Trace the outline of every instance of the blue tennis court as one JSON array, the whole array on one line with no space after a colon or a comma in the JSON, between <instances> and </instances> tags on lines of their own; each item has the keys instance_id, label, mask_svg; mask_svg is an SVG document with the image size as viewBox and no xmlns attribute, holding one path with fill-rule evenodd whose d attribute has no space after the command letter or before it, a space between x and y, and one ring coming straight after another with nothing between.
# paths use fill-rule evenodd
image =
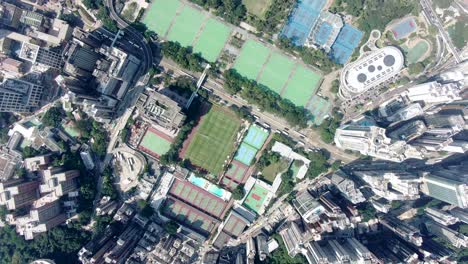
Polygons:
<instances>
[{"instance_id":1,"label":"blue tennis court","mask_svg":"<svg viewBox=\"0 0 468 264\"><path fill-rule=\"evenodd\" d=\"M363 32L352 26L348 24L346 24L341 30L337 37L336 41L332 46L330 55L333 60L337 63L341 64L345 64L349 59L354 51L354 49L358 47L362 37L363 37Z\"/></svg>"},{"instance_id":2,"label":"blue tennis court","mask_svg":"<svg viewBox=\"0 0 468 264\"><path fill-rule=\"evenodd\" d=\"M311 30L315 24L318 18L320 13L324 6L327 0L299 0L296 6L291 13L281 33L281 35L292 40L293 43L298 46L302 46L305 42Z\"/></svg>"},{"instance_id":3,"label":"blue tennis court","mask_svg":"<svg viewBox=\"0 0 468 264\"><path fill-rule=\"evenodd\" d=\"M396 40L398 40L406 37L417 30L417 25L413 17L409 17L394 25L391 30Z\"/></svg>"},{"instance_id":4,"label":"blue tennis court","mask_svg":"<svg viewBox=\"0 0 468 264\"><path fill-rule=\"evenodd\" d=\"M268 137L269 133L263 129L254 124L255 125L250 126L250 127L247 134L244 139L243 142L248 144L258 150L262 147Z\"/></svg>"},{"instance_id":5,"label":"blue tennis court","mask_svg":"<svg viewBox=\"0 0 468 264\"><path fill-rule=\"evenodd\" d=\"M315 38L314 40L317 45L321 46L325 44L329 38L331 33L332 33L333 27L328 23L322 23L319 28Z\"/></svg>"},{"instance_id":6,"label":"blue tennis court","mask_svg":"<svg viewBox=\"0 0 468 264\"><path fill-rule=\"evenodd\" d=\"M257 149L245 143L242 143L240 146L234 159L248 166L250 166L251 163L255 157L256 153L257 153Z\"/></svg>"}]
</instances>

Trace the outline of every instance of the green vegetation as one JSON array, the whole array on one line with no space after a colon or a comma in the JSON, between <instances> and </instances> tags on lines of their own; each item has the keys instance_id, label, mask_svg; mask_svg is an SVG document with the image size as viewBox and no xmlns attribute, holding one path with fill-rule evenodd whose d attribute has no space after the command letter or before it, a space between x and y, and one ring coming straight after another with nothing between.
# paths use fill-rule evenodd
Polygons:
<instances>
[{"instance_id":1,"label":"green vegetation","mask_svg":"<svg viewBox=\"0 0 468 264\"><path fill-rule=\"evenodd\" d=\"M103 4L102 1L103 0L83 0L82 3L89 9L96 9Z\"/></svg>"},{"instance_id":2,"label":"green vegetation","mask_svg":"<svg viewBox=\"0 0 468 264\"><path fill-rule=\"evenodd\" d=\"M462 18L456 22L454 26L450 27L448 31L452 39L455 46L459 49L463 49L466 44L466 42L468 38L468 25L467 20L466 18Z\"/></svg>"},{"instance_id":3,"label":"green vegetation","mask_svg":"<svg viewBox=\"0 0 468 264\"><path fill-rule=\"evenodd\" d=\"M328 171L329 165L327 161L328 159L325 154L321 151L317 151L319 152L311 152L306 155L305 156L311 161L309 165L309 168L307 172L307 176L310 180L318 176L323 173Z\"/></svg>"},{"instance_id":4,"label":"green vegetation","mask_svg":"<svg viewBox=\"0 0 468 264\"><path fill-rule=\"evenodd\" d=\"M291 40L284 37L280 37L277 42L278 47L288 52L298 55L302 58L303 62L319 69L324 73L328 73L341 66L332 61L324 51L320 49L316 49L308 48L303 46L299 47L293 44Z\"/></svg>"},{"instance_id":5,"label":"green vegetation","mask_svg":"<svg viewBox=\"0 0 468 264\"><path fill-rule=\"evenodd\" d=\"M423 72L425 68L425 66L422 62L419 62L409 65L408 69L408 73L411 75L417 75Z\"/></svg>"},{"instance_id":6,"label":"green vegetation","mask_svg":"<svg viewBox=\"0 0 468 264\"><path fill-rule=\"evenodd\" d=\"M102 178L102 190L101 192L102 196L108 196L112 199L117 199L118 197L118 193L113 183L113 176L112 171L108 168L106 168L103 173Z\"/></svg>"},{"instance_id":7,"label":"green vegetation","mask_svg":"<svg viewBox=\"0 0 468 264\"><path fill-rule=\"evenodd\" d=\"M286 194L288 194L292 192L295 186L295 182L294 173L292 169L290 167L287 171L281 174L281 179L282 181L278 190L276 194L278 198Z\"/></svg>"},{"instance_id":8,"label":"green vegetation","mask_svg":"<svg viewBox=\"0 0 468 264\"><path fill-rule=\"evenodd\" d=\"M5 112L1 112L0 115L0 124L2 124L2 126L0 128L0 143L5 143L7 142L9 138L8 136L9 126L16 122L16 117L11 113Z\"/></svg>"},{"instance_id":9,"label":"green vegetation","mask_svg":"<svg viewBox=\"0 0 468 264\"><path fill-rule=\"evenodd\" d=\"M243 5L241 0L190 0L190 1L203 7L207 9L215 9L215 14L223 18L230 23L237 25L244 20L247 12L246 7Z\"/></svg>"},{"instance_id":10,"label":"green vegetation","mask_svg":"<svg viewBox=\"0 0 468 264\"><path fill-rule=\"evenodd\" d=\"M206 61L198 54L193 53L192 48L183 47L177 42L167 41L162 44L162 52L164 56L168 57L184 68L185 68L191 71L198 72L202 72L203 70L202 64Z\"/></svg>"},{"instance_id":11,"label":"green vegetation","mask_svg":"<svg viewBox=\"0 0 468 264\"><path fill-rule=\"evenodd\" d=\"M18 235L13 227L9 226L0 228L0 263L13 263L18 264L25 263L29 263L36 259L43 258L53 259L58 263L79 263L77 256L78 251L86 242L90 238L90 234L84 230L73 227L66 227L62 226L56 227L45 233L39 234L34 240L26 241Z\"/></svg>"},{"instance_id":12,"label":"green vegetation","mask_svg":"<svg viewBox=\"0 0 468 264\"><path fill-rule=\"evenodd\" d=\"M98 156L103 157L106 153L108 142L108 136L107 132L104 128L100 123L96 121L91 119L83 114L82 115L82 119L75 121L76 129L80 132L81 140L86 141L92 139L92 146L91 144L92 149Z\"/></svg>"},{"instance_id":13,"label":"green vegetation","mask_svg":"<svg viewBox=\"0 0 468 264\"><path fill-rule=\"evenodd\" d=\"M337 78L336 80L333 80L331 84L330 92L334 94L338 94L339 90L340 82Z\"/></svg>"},{"instance_id":14,"label":"green vegetation","mask_svg":"<svg viewBox=\"0 0 468 264\"><path fill-rule=\"evenodd\" d=\"M250 122L254 122L255 120L253 116L252 116L248 107L244 106L239 107L236 105L230 105L229 107L231 111L235 113L240 119L246 120Z\"/></svg>"},{"instance_id":15,"label":"green vegetation","mask_svg":"<svg viewBox=\"0 0 468 264\"><path fill-rule=\"evenodd\" d=\"M433 3L434 5L435 3L435 6L440 8L443 9L449 8L450 6L453 2L453 0L434 0Z\"/></svg>"},{"instance_id":16,"label":"green vegetation","mask_svg":"<svg viewBox=\"0 0 468 264\"><path fill-rule=\"evenodd\" d=\"M260 158L256 165L258 170L262 172L262 178L267 182L271 184L275 179L278 174L283 172L288 169L289 162L281 158L280 154L271 151L269 152L265 152Z\"/></svg>"},{"instance_id":17,"label":"green vegetation","mask_svg":"<svg viewBox=\"0 0 468 264\"><path fill-rule=\"evenodd\" d=\"M122 13L122 17L127 20L129 21L133 21L135 18L135 13L138 7L138 4L135 2L131 2L128 6Z\"/></svg>"},{"instance_id":18,"label":"green vegetation","mask_svg":"<svg viewBox=\"0 0 468 264\"><path fill-rule=\"evenodd\" d=\"M148 217L150 217L154 214L154 210L148 202L144 200L140 200L137 202L138 210L139 208L139 213L144 217L150 218Z\"/></svg>"},{"instance_id":19,"label":"green vegetation","mask_svg":"<svg viewBox=\"0 0 468 264\"><path fill-rule=\"evenodd\" d=\"M248 14L251 14L259 18L263 18L265 13L271 5L272 4L272 0L242 0L242 2L245 6L247 10Z\"/></svg>"},{"instance_id":20,"label":"green vegetation","mask_svg":"<svg viewBox=\"0 0 468 264\"><path fill-rule=\"evenodd\" d=\"M100 6L97 14L96 17L97 18L102 21L103 24L105 28L112 32L116 32L119 30L115 21L111 19L107 10L104 6Z\"/></svg>"},{"instance_id":21,"label":"green vegetation","mask_svg":"<svg viewBox=\"0 0 468 264\"><path fill-rule=\"evenodd\" d=\"M278 27L283 24L287 17L291 8L295 5L296 1L294 0L268 0L269 4L268 8L263 15L259 15L252 12L256 16L250 19L249 23L256 27L259 32L266 33L270 35L276 34L278 31ZM265 1L251 0L247 0L253 4L257 6Z\"/></svg>"},{"instance_id":22,"label":"green vegetation","mask_svg":"<svg viewBox=\"0 0 468 264\"><path fill-rule=\"evenodd\" d=\"M62 121L64 116L60 108L58 107L51 107L51 108L47 110L47 112L43 115L42 120L41 119L43 125L51 127L59 127L61 122Z\"/></svg>"},{"instance_id":23,"label":"green vegetation","mask_svg":"<svg viewBox=\"0 0 468 264\"><path fill-rule=\"evenodd\" d=\"M368 222L370 220L375 218L376 212L375 208L369 203L366 202L364 205L359 205L361 206L357 207L358 211L362 218L363 223L364 222Z\"/></svg>"},{"instance_id":24,"label":"green vegetation","mask_svg":"<svg viewBox=\"0 0 468 264\"><path fill-rule=\"evenodd\" d=\"M307 121L311 119L310 114L304 108L296 106L288 100L282 98L276 93L259 85L255 82L243 77L234 70L230 69L224 73L225 83L224 88L232 94L239 93L241 97L245 99L250 104L257 104L261 110L264 110L280 116L287 120L290 125L294 127L307 127Z\"/></svg>"},{"instance_id":25,"label":"green vegetation","mask_svg":"<svg viewBox=\"0 0 468 264\"><path fill-rule=\"evenodd\" d=\"M244 187L243 185L239 185L233 190L232 194L232 198L235 200L240 200L245 196Z\"/></svg>"},{"instance_id":26,"label":"green vegetation","mask_svg":"<svg viewBox=\"0 0 468 264\"><path fill-rule=\"evenodd\" d=\"M164 229L168 234L173 235L177 233L179 228L180 227L178 223L172 220L171 220L163 225Z\"/></svg>"},{"instance_id":27,"label":"green vegetation","mask_svg":"<svg viewBox=\"0 0 468 264\"><path fill-rule=\"evenodd\" d=\"M278 242L279 246L276 250L272 252L271 256L268 257L266 261L261 263L276 264L303 264L308 262L302 254L298 254L293 258L290 257L287 252L284 242L279 234L274 234L272 237Z\"/></svg>"},{"instance_id":28,"label":"green vegetation","mask_svg":"<svg viewBox=\"0 0 468 264\"><path fill-rule=\"evenodd\" d=\"M195 124L193 121L192 122L186 123L180 130L178 134L172 143L170 148L168 152L160 157L160 161L162 165L166 165L178 163L180 160L179 153L180 149L182 149L184 141L185 141L193 128Z\"/></svg>"},{"instance_id":29,"label":"green vegetation","mask_svg":"<svg viewBox=\"0 0 468 264\"><path fill-rule=\"evenodd\" d=\"M334 110L333 112L333 116L328 118L323 121L321 125L317 128L320 134L321 139L326 143L330 144L333 143L336 130L340 125L340 123L342 118L342 114Z\"/></svg>"}]
</instances>

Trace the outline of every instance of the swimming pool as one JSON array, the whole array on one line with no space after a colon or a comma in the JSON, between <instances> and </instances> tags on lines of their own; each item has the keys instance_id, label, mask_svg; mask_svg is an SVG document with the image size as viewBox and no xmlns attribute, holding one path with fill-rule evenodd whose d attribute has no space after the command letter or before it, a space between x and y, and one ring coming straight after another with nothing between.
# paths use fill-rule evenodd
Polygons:
<instances>
[{"instance_id":1,"label":"swimming pool","mask_svg":"<svg viewBox=\"0 0 468 264\"><path fill-rule=\"evenodd\" d=\"M189 178L188 180L193 184L208 191L209 192L225 200L229 200L231 195L231 193L211 183L205 179L198 177L196 177L193 173Z\"/></svg>"}]
</instances>

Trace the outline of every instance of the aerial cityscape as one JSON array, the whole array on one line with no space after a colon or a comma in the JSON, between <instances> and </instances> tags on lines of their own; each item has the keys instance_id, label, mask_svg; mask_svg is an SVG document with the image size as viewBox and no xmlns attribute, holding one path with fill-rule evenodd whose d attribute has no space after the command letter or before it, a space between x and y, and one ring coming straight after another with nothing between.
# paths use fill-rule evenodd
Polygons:
<instances>
[{"instance_id":1,"label":"aerial cityscape","mask_svg":"<svg viewBox=\"0 0 468 264\"><path fill-rule=\"evenodd\" d=\"M468 0L0 0L0 263L25 264L144 264L305 264L468 263Z\"/></svg>"}]
</instances>

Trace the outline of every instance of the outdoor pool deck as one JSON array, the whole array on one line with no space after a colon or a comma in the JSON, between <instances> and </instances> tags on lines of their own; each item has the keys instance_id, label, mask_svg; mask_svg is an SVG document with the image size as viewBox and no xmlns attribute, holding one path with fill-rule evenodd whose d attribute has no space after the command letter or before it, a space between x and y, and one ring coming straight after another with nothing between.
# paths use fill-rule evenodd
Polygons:
<instances>
[{"instance_id":1,"label":"outdoor pool deck","mask_svg":"<svg viewBox=\"0 0 468 264\"><path fill-rule=\"evenodd\" d=\"M215 185L203 178L197 177L192 174L188 179L191 183L199 187L204 189L213 194L221 198L226 201L228 201L231 197L231 193Z\"/></svg>"}]
</instances>

